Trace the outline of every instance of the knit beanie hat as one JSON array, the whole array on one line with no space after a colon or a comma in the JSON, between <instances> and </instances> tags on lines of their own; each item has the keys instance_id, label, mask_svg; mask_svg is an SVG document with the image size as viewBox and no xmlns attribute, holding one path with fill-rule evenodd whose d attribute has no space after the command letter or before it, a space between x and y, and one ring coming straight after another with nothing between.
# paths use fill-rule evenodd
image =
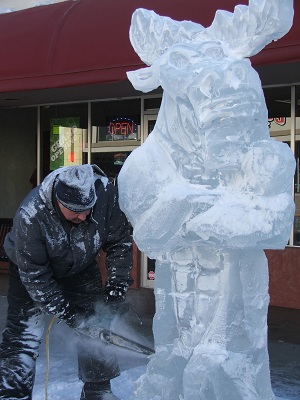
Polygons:
<instances>
[{"instance_id":1,"label":"knit beanie hat","mask_svg":"<svg viewBox=\"0 0 300 400\"><path fill-rule=\"evenodd\" d=\"M94 174L92 166L88 164L83 165L77 165L64 168L61 173L58 174L55 190L56 197L62 205L71 211L80 213L92 208L96 202L97 198L95 190L94 179Z\"/></svg>"}]
</instances>

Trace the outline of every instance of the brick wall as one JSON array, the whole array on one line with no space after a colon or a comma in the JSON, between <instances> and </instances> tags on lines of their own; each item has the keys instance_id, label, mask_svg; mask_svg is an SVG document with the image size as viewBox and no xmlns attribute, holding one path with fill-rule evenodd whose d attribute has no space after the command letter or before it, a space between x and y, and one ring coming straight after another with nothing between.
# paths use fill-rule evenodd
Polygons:
<instances>
[{"instance_id":1,"label":"brick wall","mask_svg":"<svg viewBox=\"0 0 300 400\"><path fill-rule=\"evenodd\" d=\"M300 248L287 247L283 250L271 250L265 251L269 264L269 281L270 304L273 306L284 307L296 309L300 309Z\"/></svg>"}]
</instances>

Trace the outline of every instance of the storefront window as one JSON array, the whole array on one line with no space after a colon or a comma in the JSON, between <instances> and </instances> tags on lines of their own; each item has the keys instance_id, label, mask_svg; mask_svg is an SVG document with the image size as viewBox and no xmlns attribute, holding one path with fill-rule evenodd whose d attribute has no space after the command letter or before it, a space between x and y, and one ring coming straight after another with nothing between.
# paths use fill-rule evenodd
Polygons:
<instances>
[{"instance_id":1,"label":"storefront window","mask_svg":"<svg viewBox=\"0 0 300 400\"><path fill-rule=\"evenodd\" d=\"M275 88L269 88L264 90L265 97L268 110L268 121L270 132L270 136L277 140L285 142L290 144L291 136L291 91L290 87L279 87Z\"/></svg>"},{"instance_id":2,"label":"storefront window","mask_svg":"<svg viewBox=\"0 0 300 400\"><path fill-rule=\"evenodd\" d=\"M140 145L141 141L141 103L140 99L134 99L130 100L109 101L93 103L92 106L92 140L91 140L93 148L110 147L114 147Z\"/></svg>"},{"instance_id":3,"label":"storefront window","mask_svg":"<svg viewBox=\"0 0 300 400\"><path fill-rule=\"evenodd\" d=\"M92 103L91 110L91 123L92 127L91 138L91 162L99 166L108 176L110 180L117 184L117 177L124 162L130 153L141 144L141 99L123 99L125 100L105 101L101 101ZM87 151L88 147L87 138L84 142L84 151Z\"/></svg>"},{"instance_id":4,"label":"storefront window","mask_svg":"<svg viewBox=\"0 0 300 400\"><path fill-rule=\"evenodd\" d=\"M131 152L100 152L92 153L92 163L97 165L105 172L108 177L110 181L117 185L117 177L121 169L124 162L130 153Z\"/></svg>"},{"instance_id":5,"label":"storefront window","mask_svg":"<svg viewBox=\"0 0 300 400\"><path fill-rule=\"evenodd\" d=\"M161 105L162 98L160 97L152 97L144 99L144 108L145 112L150 112L157 113Z\"/></svg>"},{"instance_id":6,"label":"storefront window","mask_svg":"<svg viewBox=\"0 0 300 400\"><path fill-rule=\"evenodd\" d=\"M295 150L296 168L294 186L296 211L295 212L294 226L293 245L296 246L300 246L300 87L298 86L295 93Z\"/></svg>"},{"instance_id":7,"label":"storefront window","mask_svg":"<svg viewBox=\"0 0 300 400\"><path fill-rule=\"evenodd\" d=\"M296 88L295 102L293 92L295 88L289 87L277 87L275 88L264 89L268 110L270 134L274 139L287 143L291 148L295 156L296 162L296 168L293 188L290 189L294 191L295 208L295 215L293 229L289 245L296 246L300 246L300 172L299 168L300 164L300 122L299 87Z\"/></svg>"},{"instance_id":8,"label":"storefront window","mask_svg":"<svg viewBox=\"0 0 300 400\"><path fill-rule=\"evenodd\" d=\"M43 152L41 152L42 158L42 179L50 172L62 166L76 165L86 163L86 156L83 152L83 139L87 134L88 122L88 107L87 103L73 103L71 104L44 106L41 107L41 139Z\"/></svg>"},{"instance_id":9,"label":"storefront window","mask_svg":"<svg viewBox=\"0 0 300 400\"><path fill-rule=\"evenodd\" d=\"M141 144L141 99L125 99L124 100L92 102L91 107L91 147L88 149L88 137L89 103L74 103L49 106L42 106L40 114L41 121L42 163L42 179L51 171L59 167L86 163L90 160L101 167L111 178L115 180L124 161L131 151Z\"/></svg>"}]
</instances>

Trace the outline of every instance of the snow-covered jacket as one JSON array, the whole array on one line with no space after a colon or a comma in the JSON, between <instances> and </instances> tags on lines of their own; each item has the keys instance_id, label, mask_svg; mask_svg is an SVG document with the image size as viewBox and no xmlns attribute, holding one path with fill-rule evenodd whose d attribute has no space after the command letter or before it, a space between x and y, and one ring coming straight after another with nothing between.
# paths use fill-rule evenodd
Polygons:
<instances>
[{"instance_id":1,"label":"snow-covered jacket","mask_svg":"<svg viewBox=\"0 0 300 400\"><path fill-rule=\"evenodd\" d=\"M83 271L86 267L95 262L95 258L102 248L106 253L107 280L113 283L129 286L132 282L130 271L132 267L132 240L129 232L127 219L119 207L117 189L108 180L104 173L93 164L97 201L88 219L76 225L66 220L55 207L54 183L57 176L62 170L61 168L50 173L41 184L30 192L20 206L14 218L12 231L6 236L4 247L9 259L18 266L21 280L33 300L41 305L46 312L63 318L66 314L70 313L70 307L55 278L66 278Z\"/></svg>"}]
</instances>

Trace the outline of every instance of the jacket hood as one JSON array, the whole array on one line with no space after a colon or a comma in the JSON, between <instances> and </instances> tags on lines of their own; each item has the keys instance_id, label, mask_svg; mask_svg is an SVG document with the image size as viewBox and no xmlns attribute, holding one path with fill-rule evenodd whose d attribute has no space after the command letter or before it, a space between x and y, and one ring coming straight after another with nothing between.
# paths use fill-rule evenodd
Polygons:
<instances>
[{"instance_id":1,"label":"jacket hood","mask_svg":"<svg viewBox=\"0 0 300 400\"><path fill-rule=\"evenodd\" d=\"M39 190L39 194L41 198L44 203L49 209L53 209L52 196L54 183L58 175L62 172L68 168L69 167L61 167L48 174L41 184ZM93 164L92 166L94 173L94 177L95 181L99 179L100 179L104 187L105 188L106 188L108 181L108 179L106 175L98 166Z\"/></svg>"}]
</instances>

